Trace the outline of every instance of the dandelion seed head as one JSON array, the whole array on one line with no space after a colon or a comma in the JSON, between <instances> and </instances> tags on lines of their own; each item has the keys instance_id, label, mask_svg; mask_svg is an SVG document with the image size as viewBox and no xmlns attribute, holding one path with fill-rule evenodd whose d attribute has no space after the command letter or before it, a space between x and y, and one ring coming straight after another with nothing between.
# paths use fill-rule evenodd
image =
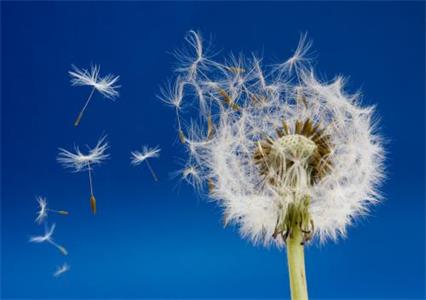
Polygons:
<instances>
[{"instance_id":1,"label":"dandelion seed head","mask_svg":"<svg viewBox=\"0 0 426 300\"><path fill-rule=\"evenodd\" d=\"M99 76L100 70L100 65L92 65L90 71L86 69L80 69L73 65L72 66L72 70L68 72L71 77L71 84L74 86L91 86L107 98L113 99L119 96L117 89L120 87L117 83L119 79L119 76L115 76L111 74L109 74L103 77Z\"/></svg>"},{"instance_id":2,"label":"dandelion seed head","mask_svg":"<svg viewBox=\"0 0 426 300\"><path fill-rule=\"evenodd\" d=\"M302 212L308 216L302 223L321 241L345 236L348 227L358 215L365 215L371 206L381 201L379 187L384 177L384 151L374 118L374 108L360 105L360 95L347 93L342 75L329 82L319 81L310 64L307 53L311 45L304 34L293 56L280 66L263 66L259 57L231 59L224 63L208 60L198 76L194 76L187 60L179 75L179 81L200 87L199 93L182 92L182 102L195 103L202 94L204 107L199 106L200 116L185 121L186 128L178 128L185 132L186 139L182 141L187 148L188 160L187 167L182 170L182 178L197 188L209 186L209 198L217 201L223 209L226 222L238 226L242 235L256 243L283 245L285 241L276 235L287 230L286 219L291 212L302 207ZM202 41L194 36L191 31L192 41ZM195 58L193 63L200 61Z\"/></svg>"},{"instance_id":3,"label":"dandelion seed head","mask_svg":"<svg viewBox=\"0 0 426 300\"><path fill-rule=\"evenodd\" d=\"M94 148L90 148L85 154L80 151L79 147L75 147L75 153L62 148L59 149L59 154L56 160L66 168L72 169L76 172L84 171L96 165L101 163L110 156L108 153L105 153L109 146L106 140L106 136L102 136L99 140Z\"/></svg>"}]
</instances>

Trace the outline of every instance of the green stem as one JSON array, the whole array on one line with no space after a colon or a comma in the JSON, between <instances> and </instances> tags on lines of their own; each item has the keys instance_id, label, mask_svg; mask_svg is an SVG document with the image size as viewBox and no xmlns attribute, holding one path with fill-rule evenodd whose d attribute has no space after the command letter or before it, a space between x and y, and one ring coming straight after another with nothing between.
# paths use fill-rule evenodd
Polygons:
<instances>
[{"instance_id":1,"label":"green stem","mask_svg":"<svg viewBox=\"0 0 426 300\"><path fill-rule=\"evenodd\" d=\"M290 235L287 239L287 256L289 272L291 295L291 300L308 300L308 295L305 272L304 251L304 246L302 245L303 235L299 227L297 226L293 226L292 231Z\"/></svg>"}]
</instances>

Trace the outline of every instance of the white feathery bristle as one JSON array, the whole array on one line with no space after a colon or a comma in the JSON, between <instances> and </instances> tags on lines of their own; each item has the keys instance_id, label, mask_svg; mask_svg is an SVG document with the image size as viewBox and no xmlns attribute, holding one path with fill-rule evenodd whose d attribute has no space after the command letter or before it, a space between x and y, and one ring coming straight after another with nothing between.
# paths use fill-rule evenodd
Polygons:
<instances>
[{"instance_id":1,"label":"white feathery bristle","mask_svg":"<svg viewBox=\"0 0 426 300\"><path fill-rule=\"evenodd\" d=\"M53 224L52 225L49 229L46 225L45 229L45 233L43 235L39 236L32 236L29 241L35 243L42 243L51 240L56 226L57 225Z\"/></svg>"},{"instance_id":2,"label":"white feathery bristle","mask_svg":"<svg viewBox=\"0 0 426 300\"><path fill-rule=\"evenodd\" d=\"M131 164L135 165L139 165L140 164L144 161L151 158L156 158L160 156L160 152L161 150L158 146L154 148L150 148L146 146L142 146L142 151L135 151L131 152Z\"/></svg>"},{"instance_id":3,"label":"white feathery bristle","mask_svg":"<svg viewBox=\"0 0 426 300\"><path fill-rule=\"evenodd\" d=\"M48 215L47 210L47 202L46 198L42 197L37 197L36 199L38 203L39 207L39 209L37 213L37 216L35 220L36 223L40 224L46 219Z\"/></svg>"},{"instance_id":4,"label":"white feathery bristle","mask_svg":"<svg viewBox=\"0 0 426 300\"><path fill-rule=\"evenodd\" d=\"M175 57L179 60L180 65L177 69L177 71L184 75L187 82L191 82L197 79L206 65L210 62L207 56L208 49L205 48L201 34L195 31L190 30L186 36L185 39L188 45L188 48L184 48L183 50L174 52Z\"/></svg>"},{"instance_id":5,"label":"white feathery bristle","mask_svg":"<svg viewBox=\"0 0 426 300\"><path fill-rule=\"evenodd\" d=\"M102 136L99 140L95 147L88 150L86 154L84 154L80 151L79 147L75 147L75 153L62 148L59 149L59 154L56 160L66 168L70 168L77 172L84 171L88 168L101 163L110 156L106 153L105 153L109 146L108 142L106 140L106 136Z\"/></svg>"},{"instance_id":6,"label":"white feathery bristle","mask_svg":"<svg viewBox=\"0 0 426 300\"><path fill-rule=\"evenodd\" d=\"M181 108L181 104L183 96L183 91L185 82L183 81L178 77L173 85L170 81L166 87L161 87L160 91L161 95L158 96L159 99L164 102L174 107L178 110Z\"/></svg>"},{"instance_id":7,"label":"white feathery bristle","mask_svg":"<svg viewBox=\"0 0 426 300\"><path fill-rule=\"evenodd\" d=\"M30 237L29 242L34 243L43 243L45 242L53 246L57 249L64 255L68 255L66 248L56 243L52 237L55 229L56 225L54 224L49 228L47 224L45 222L45 231L44 235L38 236L34 236Z\"/></svg>"},{"instance_id":8,"label":"white feathery bristle","mask_svg":"<svg viewBox=\"0 0 426 300\"><path fill-rule=\"evenodd\" d=\"M301 34L298 45L292 56L283 63L279 65L279 69L280 68L284 74L289 74L293 71L300 71L308 64L310 59L308 55L312 44L311 40L309 40L306 33Z\"/></svg>"},{"instance_id":9,"label":"white feathery bristle","mask_svg":"<svg viewBox=\"0 0 426 300\"><path fill-rule=\"evenodd\" d=\"M199 171L194 166L190 165L180 171L181 178L186 182L191 185L198 190L199 189L201 188L202 180L200 176Z\"/></svg>"},{"instance_id":10,"label":"white feathery bristle","mask_svg":"<svg viewBox=\"0 0 426 300\"><path fill-rule=\"evenodd\" d=\"M74 86L91 86L107 98L113 99L119 96L119 92L116 90L120 87L117 83L119 79L119 76L115 76L111 74L109 74L103 77L99 76L100 69L99 65L92 65L90 71L85 69L80 69L73 65L72 66L72 70L68 72L71 77L71 84Z\"/></svg>"},{"instance_id":11,"label":"white feathery bristle","mask_svg":"<svg viewBox=\"0 0 426 300\"><path fill-rule=\"evenodd\" d=\"M65 262L62 266L58 266L56 270L53 274L54 277L58 277L62 275L64 273L70 270L70 266L66 263Z\"/></svg>"}]
</instances>

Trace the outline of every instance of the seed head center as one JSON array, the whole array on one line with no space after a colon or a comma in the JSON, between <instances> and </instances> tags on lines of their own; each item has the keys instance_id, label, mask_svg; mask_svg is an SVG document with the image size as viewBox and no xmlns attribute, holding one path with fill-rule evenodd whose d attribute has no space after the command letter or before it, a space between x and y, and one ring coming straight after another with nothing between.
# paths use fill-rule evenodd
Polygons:
<instances>
[{"instance_id":1,"label":"seed head center","mask_svg":"<svg viewBox=\"0 0 426 300\"><path fill-rule=\"evenodd\" d=\"M275 141L272 147L277 154L283 154L288 158L292 157L295 159L307 159L313 154L317 147L317 146L313 141L306 137L302 135L296 134L291 135L287 135L280 138Z\"/></svg>"}]
</instances>

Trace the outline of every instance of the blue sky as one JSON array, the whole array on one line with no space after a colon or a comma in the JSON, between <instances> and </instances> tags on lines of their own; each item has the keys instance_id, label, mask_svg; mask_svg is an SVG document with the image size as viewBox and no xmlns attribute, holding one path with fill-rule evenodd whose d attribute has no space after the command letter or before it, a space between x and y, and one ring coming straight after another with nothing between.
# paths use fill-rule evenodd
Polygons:
<instances>
[{"instance_id":1,"label":"blue sky","mask_svg":"<svg viewBox=\"0 0 426 300\"><path fill-rule=\"evenodd\" d=\"M314 43L317 70L321 77L330 79L339 74L349 77L349 91L362 90L364 104L376 104L382 132L387 141L387 180L382 189L386 201L373 209L370 216L349 229L348 238L320 246L312 245L306 251L308 283L312 299L381 298L424 299L425 265L424 121L425 9L423 2L300 2L231 2L98 2L1 2L2 25L1 158L1 238L1 297L7 298L285 298L289 295L285 253L276 249L254 246L239 237L236 228L222 229L220 209L197 195L192 189L170 175L180 167L179 159L184 153L176 138L174 112L158 100L159 86L172 76L176 61L170 53L183 45L183 39L187 30L196 29L212 40L221 57L230 53L263 54L266 64L285 60L295 48L300 32L308 32ZM75 144L94 144L103 132L109 135L111 159L94 171L94 185L98 203L98 215L90 214L87 174L73 174L62 169L56 162L57 147L71 148ZM90 89L70 87L68 72L72 64L87 68L92 63L101 64L101 71L120 74L120 99L113 103L96 94L79 128L73 128L73 122ZM67 247L70 253L66 259L48 245L28 244L28 237L43 230L33 222L37 195L44 195L55 208L70 210L69 217L54 216L49 220L57 224L56 239ZM129 165L130 152L143 144L162 146L161 158L151 162L161 180L154 183L146 167L134 168ZM57 280L50 274L65 261L71 265L71 271Z\"/></svg>"}]
</instances>

